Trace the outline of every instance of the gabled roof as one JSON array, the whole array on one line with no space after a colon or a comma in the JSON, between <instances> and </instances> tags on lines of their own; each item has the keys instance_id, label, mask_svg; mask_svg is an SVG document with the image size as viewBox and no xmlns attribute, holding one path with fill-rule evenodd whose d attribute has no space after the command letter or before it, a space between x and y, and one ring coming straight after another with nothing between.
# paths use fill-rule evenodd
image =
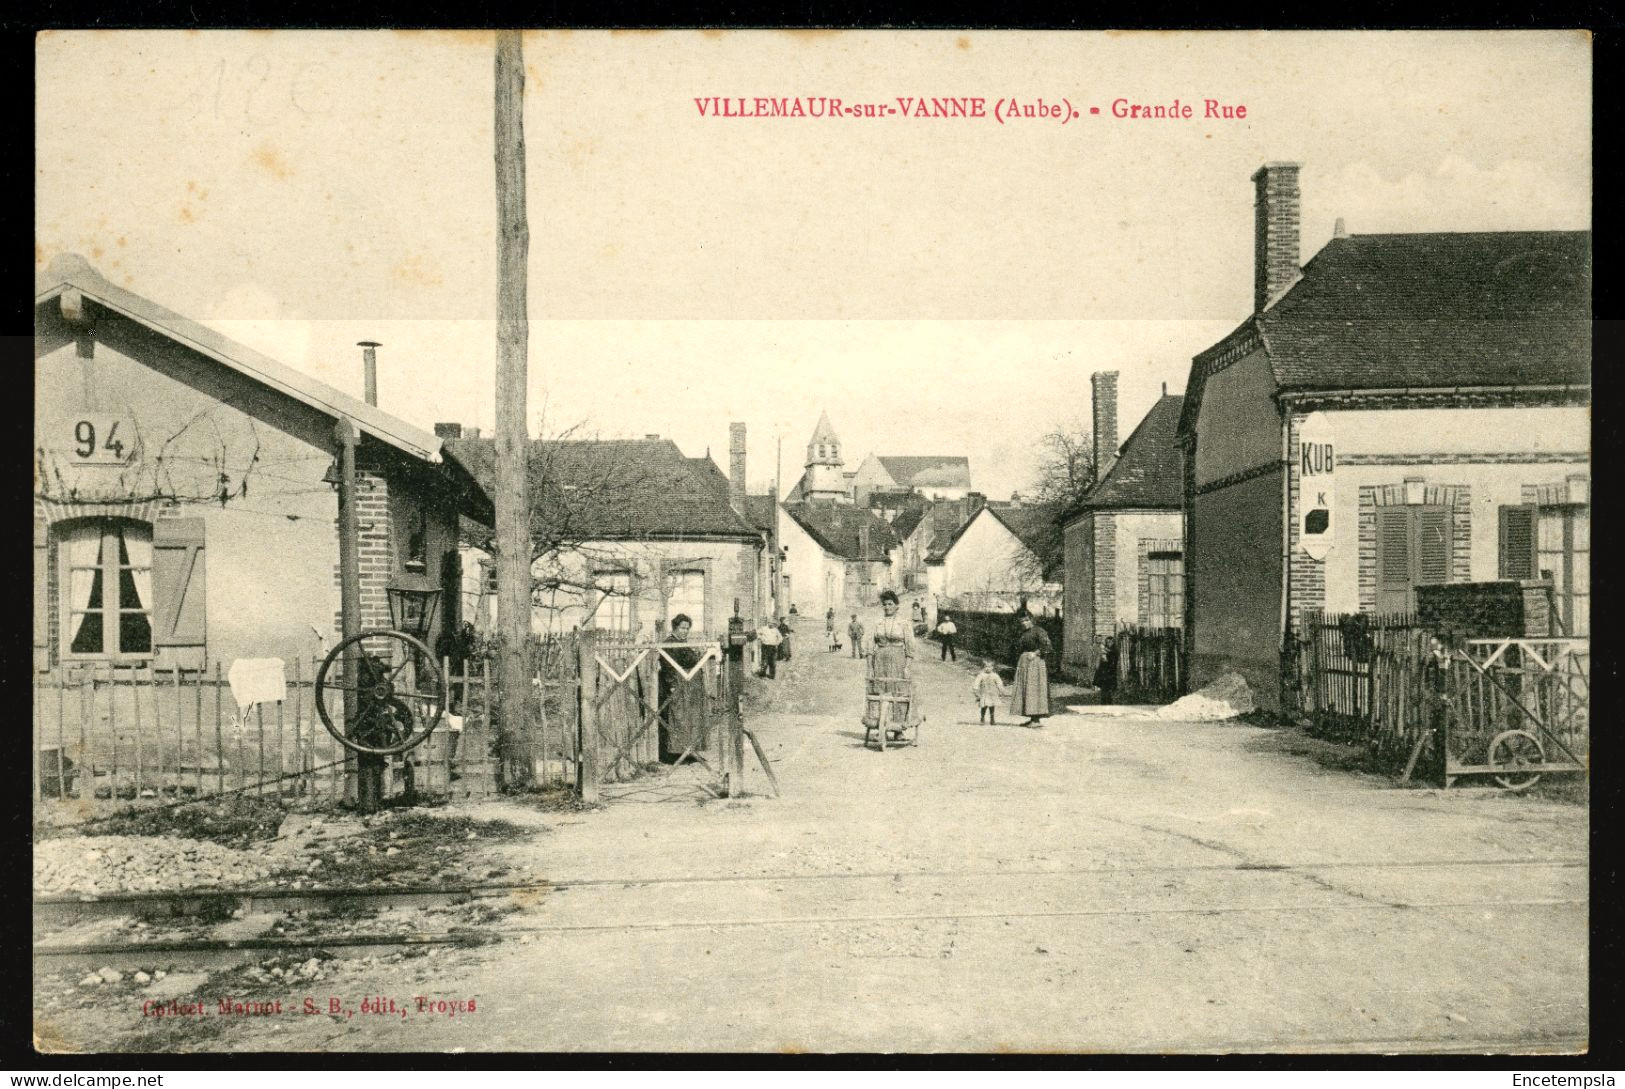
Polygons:
<instances>
[{"instance_id":1,"label":"gabled roof","mask_svg":"<svg viewBox=\"0 0 1625 1089\"><path fill-rule=\"evenodd\" d=\"M108 282L82 256L64 253L54 258L36 281L36 308L58 299L65 291L78 291L84 299L146 327L265 386L334 418L349 417L361 432L429 463L439 461L443 442L434 435L340 391L133 292Z\"/></svg>"},{"instance_id":2,"label":"gabled roof","mask_svg":"<svg viewBox=\"0 0 1625 1089\"><path fill-rule=\"evenodd\" d=\"M887 522L868 509L848 504L828 503L786 503L783 508L824 551L845 559L872 562L886 562L890 551L898 546L898 540Z\"/></svg>"},{"instance_id":3,"label":"gabled roof","mask_svg":"<svg viewBox=\"0 0 1625 1089\"><path fill-rule=\"evenodd\" d=\"M898 486L915 488L920 487L971 488L971 481L968 458L961 456L877 456L878 460Z\"/></svg>"},{"instance_id":4,"label":"gabled roof","mask_svg":"<svg viewBox=\"0 0 1625 1089\"><path fill-rule=\"evenodd\" d=\"M1037 553L1042 548L1045 523L1050 522L1050 516L1039 508L1015 507L1002 503L990 503L977 509L959 526L948 541L935 550L927 561L944 559L984 513L995 520L1016 538L1018 542Z\"/></svg>"},{"instance_id":5,"label":"gabled roof","mask_svg":"<svg viewBox=\"0 0 1625 1089\"><path fill-rule=\"evenodd\" d=\"M1252 341L1266 351L1277 387L1282 390L1340 390L1451 389L1468 387L1585 386L1590 385L1591 235L1584 231L1357 234L1332 240L1306 264L1297 283L1261 313L1250 316L1223 340L1194 358L1181 431L1193 428L1205 377Z\"/></svg>"},{"instance_id":6,"label":"gabled roof","mask_svg":"<svg viewBox=\"0 0 1625 1089\"><path fill-rule=\"evenodd\" d=\"M731 509L725 488L719 492L710 474L695 467L670 439L537 441L531 443L529 470L532 509L551 527L576 540L621 540L703 538L760 541L761 533ZM495 443L490 438L446 439L445 450L490 492L495 474Z\"/></svg>"},{"instance_id":7,"label":"gabled roof","mask_svg":"<svg viewBox=\"0 0 1625 1089\"><path fill-rule=\"evenodd\" d=\"M1184 399L1181 395L1163 395L1132 432L1106 476L1091 489L1082 500L1062 516L1064 520L1086 509L1162 509L1178 511L1183 507L1183 467L1177 435Z\"/></svg>"},{"instance_id":8,"label":"gabled roof","mask_svg":"<svg viewBox=\"0 0 1625 1089\"><path fill-rule=\"evenodd\" d=\"M720 489L722 495L727 496L729 487L729 479L709 455L699 456L686 459L702 480L709 485Z\"/></svg>"}]
</instances>

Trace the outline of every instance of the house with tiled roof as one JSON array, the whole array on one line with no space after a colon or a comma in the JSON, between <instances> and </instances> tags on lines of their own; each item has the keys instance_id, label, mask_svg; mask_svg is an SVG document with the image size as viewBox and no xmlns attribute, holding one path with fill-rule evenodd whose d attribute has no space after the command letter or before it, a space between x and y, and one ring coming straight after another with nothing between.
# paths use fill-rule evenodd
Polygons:
<instances>
[{"instance_id":1,"label":"house with tiled roof","mask_svg":"<svg viewBox=\"0 0 1625 1089\"><path fill-rule=\"evenodd\" d=\"M34 316L34 665L41 671L147 668L173 676L229 666L238 657L306 662L340 637L337 425L347 420L355 432L361 567L359 603L363 627L390 627L388 588L399 577L454 588L458 514L489 512L487 500L465 473L443 461L439 437L378 407L375 358L361 398L334 388L106 277L77 254L52 259L37 277ZM431 644L456 611L442 608L428 634Z\"/></svg>"},{"instance_id":2,"label":"house with tiled roof","mask_svg":"<svg viewBox=\"0 0 1625 1089\"><path fill-rule=\"evenodd\" d=\"M829 608L852 610L874 606L882 589L898 589L895 563L898 540L887 521L868 508L837 502L786 502L780 505L780 544L784 555L783 598L786 607L793 603L798 614L823 616Z\"/></svg>"},{"instance_id":3,"label":"house with tiled roof","mask_svg":"<svg viewBox=\"0 0 1625 1089\"><path fill-rule=\"evenodd\" d=\"M533 629L544 633L565 631L590 623L600 629L651 637L679 613L690 616L696 636L722 634L737 601L741 615L753 622L766 598L762 559L765 534L730 501L730 483L708 458L687 458L672 440L650 436L636 440L538 440L531 443L529 469L534 589ZM466 541L463 592L469 615L483 625L494 623L494 581L488 541ZM488 487L495 476L495 447L491 439L455 437L456 425L438 425L446 433L445 454Z\"/></svg>"},{"instance_id":4,"label":"house with tiled roof","mask_svg":"<svg viewBox=\"0 0 1625 1089\"><path fill-rule=\"evenodd\" d=\"M867 505L871 496L878 492L913 492L933 500L956 500L965 498L973 490L968 457L952 455L918 456L885 456L869 454L852 476L852 491L854 502Z\"/></svg>"},{"instance_id":5,"label":"house with tiled roof","mask_svg":"<svg viewBox=\"0 0 1625 1089\"><path fill-rule=\"evenodd\" d=\"M1092 375L1096 481L1079 502L1061 514L1064 562L1063 663L1078 674L1088 676L1097 663L1104 639L1123 626L1163 629L1183 626L1183 473L1177 433L1184 398L1164 392L1119 449L1117 445L1117 371Z\"/></svg>"},{"instance_id":6,"label":"house with tiled roof","mask_svg":"<svg viewBox=\"0 0 1625 1089\"><path fill-rule=\"evenodd\" d=\"M1033 613L1051 612L1060 602L1060 570L1043 559L1049 514L1040 509L1028 507L1018 501L978 503L949 537L938 542L926 560L931 597L936 611L955 608L1014 613L1024 602Z\"/></svg>"},{"instance_id":7,"label":"house with tiled roof","mask_svg":"<svg viewBox=\"0 0 1625 1089\"><path fill-rule=\"evenodd\" d=\"M1278 697L1281 649L1308 609L1348 613L1409 612L1422 585L1519 581L1545 585L1557 629L1572 635L1589 632L1589 553L1591 246L1589 231L1535 231L1350 235L1342 229L1300 269L1298 164L1270 162L1255 173L1254 310L1233 332L1194 357L1179 425L1184 468L1187 637L1194 685L1231 669L1243 672L1266 705Z\"/></svg>"}]
</instances>

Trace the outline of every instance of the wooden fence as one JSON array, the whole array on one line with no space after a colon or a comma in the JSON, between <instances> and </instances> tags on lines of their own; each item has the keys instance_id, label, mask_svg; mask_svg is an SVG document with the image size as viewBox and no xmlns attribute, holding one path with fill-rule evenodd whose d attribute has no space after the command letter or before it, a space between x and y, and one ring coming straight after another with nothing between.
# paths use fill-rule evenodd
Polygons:
<instances>
[{"instance_id":1,"label":"wooden fence","mask_svg":"<svg viewBox=\"0 0 1625 1089\"><path fill-rule=\"evenodd\" d=\"M1116 700L1120 703L1164 703L1173 701L1186 692L1187 664L1183 630L1178 628L1151 628L1122 625L1115 635L1118 660Z\"/></svg>"},{"instance_id":2,"label":"wooden fence","mask_svg":"<svg viewBox=\"0 0 1625 1089\"><path fill-rule=\"evenodd\" d=\"M1405 764L1424 731L1438 729L1447 755L1445 775L1484 773L1494 738L1511 729L1537 734L1553 763L1585 763L1589 750L1589 645L1584 639L1466 639L1453 642L1449 663L1437 680L1438 693L1429 694L1427 672L1431 634L1411 615L1329 614L1313 611L1304 613L1283 658L1284 709L1306 720L1312 733L1365 745L1381 762L1396 767Z\"/></svg>"},{"instance_id":3,"label":"wooden fence","mask_svg":"<svg viewBox=\"0 0 1625 1089\"><path fill-rule=\"evenodd\" d=\"M92 665L36 674L33 683L34 795L36 802L76 802L103 809L154 800L184 800L237 793L276 797L346 799L353 757L325 728L316 713L314 679L320 660L288 662L285 699L239 710L221 664L206 672ZM579 788L588 775L595 785L638 777L660 761L660 715L671 695L672 672L662 673L662 647L670 654L678 644L655 644L612 633L598 633L588 646L594 698L594 733L584 747L581 731L583 641L577 632L538 638L533 647L533 696L521 742L531 761L528 778L534 786ZM496 662L483 658L464 662L445 661L446 716L426 743L389 760L385 794L398 792L409 772L416 792L430 797L495 790L496 735ZM685 682L705 686L707 715L718 714L718 659L713 652ZM714 639L685 645L698 651L717 645Z\"/></svg>"},{"instance_id":4,"label":"wooden fence","mask_svg":"<svg viewBox=\"0 0 1625 1089\"><path fill-rule=\"evenodd\" d=\"M988 612L956 609L945 603L939 603L938 614L949 613L957 629L957 651L960 658L974 661L987 659L1004 666L1014 666L1017 658L1016 645L1021 629L1015 612ZM1034 615L1035 624L1047 633L1055 653L1050 658L1052 670L1061 657L1062 621L1060 615Z\"/></svg>"}]
</instances>

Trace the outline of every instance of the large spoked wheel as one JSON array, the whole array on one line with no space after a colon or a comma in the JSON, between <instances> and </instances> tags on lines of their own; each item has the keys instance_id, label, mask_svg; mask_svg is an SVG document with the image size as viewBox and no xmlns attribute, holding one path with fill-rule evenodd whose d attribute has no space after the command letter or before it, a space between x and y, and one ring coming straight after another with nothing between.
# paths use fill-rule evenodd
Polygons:
<instances>
[{"instance_id":1,"label":"large spoked wheel","mask_svg":"<svg viewBox=\"0 0 1625 1089\"><path fill-rule=\"evenodd\" d=\"M1533 786L1541 777L1540 769L1544 761L1544 751L1538 739L1531 733L1521 730L1511 730L1498 734L1492 741L1488 749L1488 763L1495 769L1494 776L1496 782L1507 790L1520 791Z\"/></svg>"},{"instance_id":2,"label":"large spoked wheel","mask_svg":"<svg viewBox=\"0 0 1625 1089\"><path fill-rule=\"evenodd\" d=\"M335 739L356 753L380 756L398 755L425 742L439 723L444 712L446 687L442 671L429 648L415 637L400 631L370 630L342 640L325 656L315 679L315 707L324 726Z\"/></svg>"}]
</instances>

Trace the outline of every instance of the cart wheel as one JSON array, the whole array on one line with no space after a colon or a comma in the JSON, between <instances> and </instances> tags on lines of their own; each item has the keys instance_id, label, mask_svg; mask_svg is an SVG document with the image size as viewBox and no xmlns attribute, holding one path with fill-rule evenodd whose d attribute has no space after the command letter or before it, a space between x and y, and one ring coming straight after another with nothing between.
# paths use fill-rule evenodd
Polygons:
<instances>
[{"instance_id":1,"label":"cart wheel","mask_svg":"<svg viewBox=\"0 0 1625 1089\"><path fill-rule=\"evenodd\" d=\"M1537 769L1544 763L1544 752L1539 740L1531 733L1521 730L1511 730L1498 734L1488 746L1488 763L1495 769L1494 778L1505 789L1516 791L1524 790L1534 785L1542 777Z\"/></svg>"}]
</instances>

